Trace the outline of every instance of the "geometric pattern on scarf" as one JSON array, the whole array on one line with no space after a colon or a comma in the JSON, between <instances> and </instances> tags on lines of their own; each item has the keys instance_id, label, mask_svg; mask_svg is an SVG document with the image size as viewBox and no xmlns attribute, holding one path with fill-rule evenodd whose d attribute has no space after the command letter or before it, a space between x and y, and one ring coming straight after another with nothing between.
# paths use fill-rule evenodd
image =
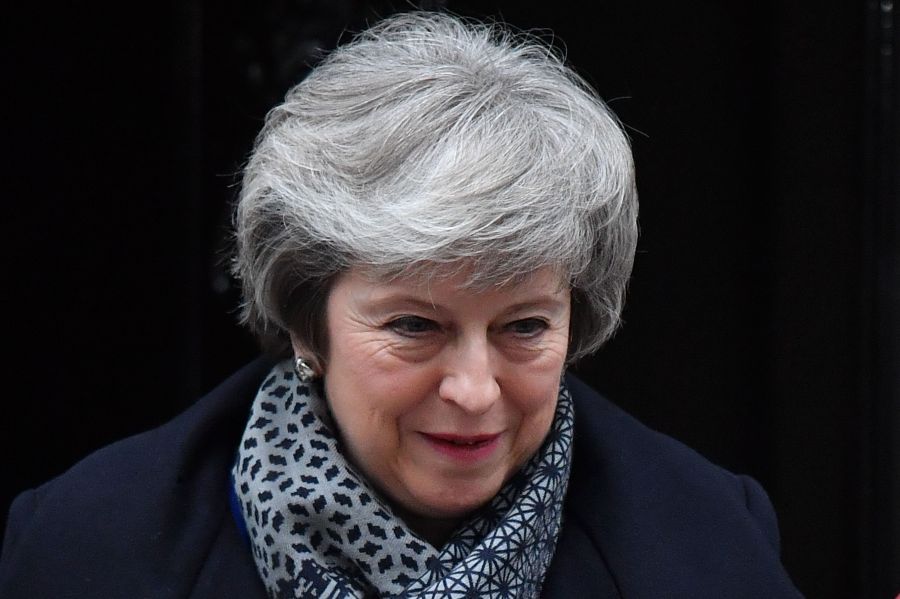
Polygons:
<instances>
[{"instance_id":1,"label":"geometric pattern on scarf","mask_svg":"<svg viewBox=\"0 0 900 599\"><path fill-rule=\"evenodd\" d=\"M560 532L563 502L570 472L574 418L572 398L562 382L553 423L541 448L488 504L468 518L441 549L436 549L409 528L345 458L328 409L314 386L299 381L289 359L275 366L263 382L254 401L233 470L234 486L247 527L257 569L271 598L327 597L337 599L365 597L446 598L450 597L537 598Z\"/></svg>"}]
</instances>

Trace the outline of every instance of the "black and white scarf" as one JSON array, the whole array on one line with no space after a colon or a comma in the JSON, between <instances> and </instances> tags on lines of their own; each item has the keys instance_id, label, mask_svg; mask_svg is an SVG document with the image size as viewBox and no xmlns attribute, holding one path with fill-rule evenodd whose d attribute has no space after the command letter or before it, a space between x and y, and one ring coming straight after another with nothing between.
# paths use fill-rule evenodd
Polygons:
<instances>
[{"instance_id":1,"label":"black and white scarf","mask_svg":"<svg viewBox=\"0 0 900 599\"><path fill-rule=\"evenodd\" d=\"M574 416L571 395L562 383L553 423L541 448L512 480L486 505L462 524L442 549L436 549L409 528L344 457L327 405L313 386L299 382L289 360L276 365L258 391L233 470L235 488L247 526L257 569L271 597L283 598L316 597L336 598L383 597L434 598L457 597L537 597L556 545L561 524L562 506L570 472Z\"/></svg>"}]
</instances>

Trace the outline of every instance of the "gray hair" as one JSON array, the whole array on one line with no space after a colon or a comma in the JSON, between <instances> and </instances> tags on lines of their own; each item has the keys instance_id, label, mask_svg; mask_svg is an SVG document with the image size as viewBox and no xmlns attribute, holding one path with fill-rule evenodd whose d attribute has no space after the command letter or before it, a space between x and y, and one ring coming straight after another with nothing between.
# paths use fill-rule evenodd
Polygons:
<instances>
[{"instance_id":1,"label":"gray hair","mask_svg":"<svg viewBox=\"0 0 900 599\"><path fill-rule=\"evenodd\" d=\"M236 215L237 254L233 270L243 286L243 320L270 349L285 350L288 331L299 336L320 360L328 351L323 327L325 299L336 276L357 265L384 276L415 273L428 277L465 264L471 286L480 288L511 283L546 265L558 269L572 289L571 361L599 348L617 329L637 240L637 197L629 142L617 120L591 88L545 43L497 24L472 23L444 14L417 12L388 17L329 55L270 112L246 167Z\"/></svg>"}]
</instances>

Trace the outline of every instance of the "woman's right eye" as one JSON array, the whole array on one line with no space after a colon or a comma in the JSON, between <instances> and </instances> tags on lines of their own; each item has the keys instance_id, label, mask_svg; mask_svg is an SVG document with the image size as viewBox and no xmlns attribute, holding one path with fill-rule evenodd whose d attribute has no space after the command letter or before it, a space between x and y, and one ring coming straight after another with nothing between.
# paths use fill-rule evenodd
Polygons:
<instances>
[{"instance_id":1,"label":"woman's right eye","mask_svg":"<svg viewBox=\"0 0 900 599\"><path fill-rule=\"evenodd\" d=\"M396 333L406 336L414 337L419 336L435 331L438 327L437 323L429 319L417 316L408 315L396 318L389 322L387 326Z\"/></svg>"}]
</instances>

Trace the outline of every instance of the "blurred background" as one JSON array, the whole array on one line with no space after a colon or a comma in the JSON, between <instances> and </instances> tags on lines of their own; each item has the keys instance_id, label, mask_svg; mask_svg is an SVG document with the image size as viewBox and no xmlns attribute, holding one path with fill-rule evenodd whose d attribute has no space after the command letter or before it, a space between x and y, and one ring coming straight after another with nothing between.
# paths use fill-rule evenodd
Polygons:
<instances>
[{"instance_id":1,"label":"blurred background","mask_svg":"<svg viewBox=\"0 0 900 599\"><path fill-rule=\"evenodd\" d=\"M640 189L642 234L624 327L608 346L576 369L597 388L651 426L682 440L718 464L754 476L767 488L780 518L784 563L804 595L818 598L893 598L900 588L900 48L892 0L844 2L693 2L445 0L417 5L503 20L555 40L621 118L632 137ZM7 14L4 57L3 267L7 349L5 406L0 439L4 473L0 501L4 515L15 493L53 477L102 444L165 422L258 352L253 340L235 325L238 297L227 271L230 212L241 168L266 112L320 55L380 16L413 8L411 3L355 0L169 1L110 7L97 3L32 3Z\"/></svg>"}]
</instances>

